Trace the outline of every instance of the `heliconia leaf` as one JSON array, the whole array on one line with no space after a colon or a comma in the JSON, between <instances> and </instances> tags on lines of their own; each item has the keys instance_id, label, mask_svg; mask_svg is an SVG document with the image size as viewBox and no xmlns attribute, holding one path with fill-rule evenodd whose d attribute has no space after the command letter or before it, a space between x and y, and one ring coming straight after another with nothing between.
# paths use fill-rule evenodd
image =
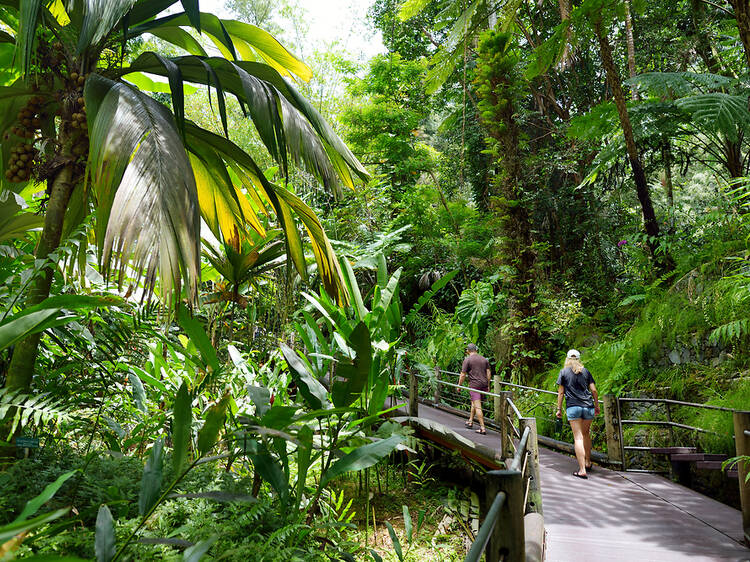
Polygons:
<instances>
[{"instance_id":1,"label":"heliconia leaf","mask_svg":"<svg viewBox=\"0 0 750 562\"><path fill-rule=\"evenodd\" d=\"M178 309L177 320L179 325L186 333L191 341L196 347L200 353L201 359L206 367L210 367L214 372L218 372L220 368L219 361L214 348L205 330L199 321L192 317L186 307L180 306Z\"/></svg>"},{"instance_id":2,"label":"heliconia leaf","mask_svg":"<svg viewBox=\"0 0 750 562\"><path fill-rule=\"evenodd\" d=\"M250 495L233 493L222 491L209 491L207 492L186 493L174 494L170 494L168 498L179 498L194 499L198 498L209 499L221 502L229 503L233 502L244 503L256 503L258 499Z\"/></svg>"},{"instance_id":3,"label":"heliconia leaf","mask_svg":"<svg viewBox=\"0 0 750 562\"><path fill-rule=\"evenodd\" d=\"M217 403L209 407L206 413L204 425L198 433L197 448L201 454L205 454L209 452L217 442L220 431L224 424L226 417L226 412L231 396L226 393Z\"/></svg>"},{"instance_id":4,"label":"heliconia leaf","mask_svg":"<svg viewBox=\"0 0 750 562\"><path fill-rule=\"evenodd\" d=\"M20 534L27 532L55 520L68 514L71 508L67 507L49 513L43 514L32 519L16 522L6 525L0 526L0 545Z\"/></svg>"},{"instance_id":5,"label":"heliconia leaf","mask_svg":"<svg viewBox=\"0 0 750 562\"><path fill-rule=\"evenodd\" d=\"M402 509L404 520L404 527L406 534L407 542L411 543L413 536L413 529L412 520L410 514L409 509L407 505L403 505Z\"/></svg>"},{"instance_id":6,"label":"heliconia leaf","mask_svg":"<svg viewBox=\"0 0 750 562\"><path fill-rule=\"evenodd\" d=\"M162 483L163 447L164 442L162 438L158 438L154 443L144 468L139 496L139 514L142 516L149 512L158 499Z\"/></svg>"},{"instance_id":7,"label":"heliconia leaf","mask_svg":"<svg viewBox=\"0 0 750 562\"><path fill-rule=\"evenodd\" d=\"M322 475L320 485L324 486L335 477L350 471L357 471L372 466L391 453L403 439L401 435L394 435L388 438L369 443L358 448L339 459Z\"/></svg>"},{"instance_id":8,"label":"heliconia leaf","mask_svg":"<svg viewBox=\"0 0 750 562\"><path fill-rule=\"evenodd\" d=\"M146 403L146 397L144 388L141 380L135 373L131 372L128 376L133 390L133 398L137 408L142 412L146 413L148 410Z\"/></svg>"},{"instance_id":9,"label":"heliconia leaf","mask_svg":"<svg viewBox=\"0 0 750 562\"><path fill-rule=\"evenodd\" d=\"M109 509L106 505L102 505L99 509L96 522L95 541L95 552L97 562L109 562L114 558L115 552L116 541L113 517Z\"/></svg>"},{"instance_id":10,"label":"heliconia leaf","mask_svg":"<svg viewBox=\"0 0 750 562\"><path fill-rule=\"evenodd\" d=\"M313 448L313 433L311 428L306 425L302 425L298 431L297 436L299 443L297 451L297 465L298 469L297 484L297 507L299 507L304 492L307 475L310 465L311 456Z\"/></svg>"},{"instance_id":11,"label":"heliconia leaf","mask_svg":"<svg viewBox=\"0 0 750 562\"><path fill-rule=\"evenodd\" d=\"M190 444L192 431L192 399L186 382L183 382L178 391L175 400L173 408L172 440L173 442L173 466L175 474L179 474L186 460Z\"/></svg>"},{"instance_id":12,"label":"heliconia leaf","mask_svg":"<svg viewBox=\"0 0 750 562\"><path fill-rule=\"evenodd\" d=\"M342 257L340 261L343 265L342 271L345 284L350 298L354 305L354 307L358 320L363 321L369 312L365 306L362 297L353 269L347 258Z\"/></svg>"},{"instance_id":13,"label":"heliconia leaf","mask_svg":"<svg viewBox=\"0 0 750 562\"><path fill-rule=\"evenodd\" d=\"M346 340L357 354L353 360L341 359L337 365L334 378L331 385L332 400L336 407L348 406L359 397L368 381L371 368L372 354L370 335L367 325L363 322L359 322Z\"/></svg>"},{"instance_id":14,"label":"heliconia leaf","mask_svg":"<svg viewBox=\"0 0 750 562\"><path fill-rule=\"evenodd\" d=\"M267 481L276 492L283 503L287 501L289 490L289 484L284 471L279 462L275 459L266 451L255 454L249 454L255 469L262 478Z\"/></svg>"},{"instance_id":15,"label":"heliconia leaf","mask_svg":"<svg viewBox=\"0 0 750 562\"><path fill-rule=\"evenodd\" d=\"M209 538L201 541L186 549L183 555L183 562L197 562L202 559L205 554L209 551L211 547L218 539L218 535L214 535Z\"/></svg>"},{"instance_id":16,"label":"heliconia leaf","mask_svg":"<svg viewBox=\"0 0 750 562\"><path fill-rule=\"evenodd\" d=\"M399 561L403 561L403 554L401 545L397 535L390 522L386 521L386 525L391 539L394 550L399 560Z\"/></svg>"},{"instance_id":17,"label":"heliconia leaf","mask_svg":"<svg viewBox=\"0 0 750 562\"><path fill-rule=\"evenodd\" d=\"M326 397L327 391L308 369L294 350L282 343L280 346L282 353L298 386L300 392L303 396L307 404L313 409L320 409L328 405Z\"/></svg>"},{"instance_id":18,"label":"heliconia leaf","mask_svg":"<svg viewBox=\"0 0 750 562\"><path fill-rule=\"evenodd\" d=\"M24 521L37 512L42 505L49 501L65 482L77 472L77 470L73 470L60 475L54 482L47 485L41 493L27 502L21 513L12 523L18 523Z\"/></svg>"}]
</instances>

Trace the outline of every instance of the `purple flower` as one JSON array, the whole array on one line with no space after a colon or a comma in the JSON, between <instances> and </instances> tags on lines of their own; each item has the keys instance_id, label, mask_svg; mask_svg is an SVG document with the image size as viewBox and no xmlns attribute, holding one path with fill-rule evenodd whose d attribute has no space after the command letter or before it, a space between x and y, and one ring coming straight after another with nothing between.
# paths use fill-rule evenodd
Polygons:
<instances>
[{"instance_id":1,"label":"purple flower","mask_svg":"<svg viewBox=\"0 0 750 562\"><path fill-rule=\"evenodd\" d=\"M621 248L629 242L626 240L620 240L617 244L618 248Z\"/></svg>"}]
</instances>

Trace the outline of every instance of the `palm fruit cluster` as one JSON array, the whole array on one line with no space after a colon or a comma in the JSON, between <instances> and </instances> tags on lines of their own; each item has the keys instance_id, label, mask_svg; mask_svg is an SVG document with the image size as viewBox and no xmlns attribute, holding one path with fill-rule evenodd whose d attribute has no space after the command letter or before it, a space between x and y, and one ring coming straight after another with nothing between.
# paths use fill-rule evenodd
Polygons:
<instances>
[{"instance_id":1,"label":"palm fruit cluster","mask_svg":"<svg viewBox=\"0 0 750 562\"><path fill-rule=\"evenodd\" d=\"M32 144L26 143L21 143L11 149L11 154L5 174L6 179L14 183L25 182L31 177L34 160L37 155L37 151Z\"/></svg>"},{"instance_id":2,"label":"palm fruit cluster","mask_svg":"<svg viewBox=\"0 0 750 562\"><path fill-rule=\"evenodd\" d=\"M33 140L26 142L26 140L35 138L36 132L41 125L42 106L44 99L38 95L30 98L26 105L19 111L16 124L11 128L10 132L23 140L11 149L11 153L5 173L6 180L16 183L27 181L31 177L35 159L38 153L33 144Z\"/></svg>"}]
</instances>

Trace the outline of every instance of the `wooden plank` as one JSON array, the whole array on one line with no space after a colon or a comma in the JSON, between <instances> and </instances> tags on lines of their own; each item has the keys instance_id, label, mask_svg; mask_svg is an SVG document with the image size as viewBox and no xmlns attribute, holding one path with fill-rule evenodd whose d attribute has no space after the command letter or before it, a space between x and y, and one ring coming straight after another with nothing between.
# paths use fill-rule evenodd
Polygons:
<instances>
[{"instance_id":1,"label":"wooden plank","mask_svg":"<svg viewBox=\"0 0 750 562\"><path fill-rule=\"evenodd\" d=\"M673 462L684 462L707 461L722 461L728 458L726 455L701 453L679 453L670 455L670 460Z\"/></svg>"},{"instance_id":2,"label":"wooden plank","mask_svg":"<svg viewBox=\"0 0 750 562\"><path fill-rule=\"evenodd\" d=\"M653 447L646 449L643 449L652 452L650 453L659 454L680 454L697 453L697 447Z\"/></svg>"}]
</instances>

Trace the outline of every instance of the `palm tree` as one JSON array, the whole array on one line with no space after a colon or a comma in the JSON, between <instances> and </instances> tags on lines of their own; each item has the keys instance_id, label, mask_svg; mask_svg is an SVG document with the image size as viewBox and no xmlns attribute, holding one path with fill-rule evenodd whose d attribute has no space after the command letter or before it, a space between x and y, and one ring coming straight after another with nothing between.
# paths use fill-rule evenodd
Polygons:
<instances>
[{"instance_id":1,"label":"palm tree","mask_svg":"<svg viewBox=\"0 0 750 562\"><path fill-rule=\"evenodd\" d=\"M0 20L11 33L1 32L0 43L15 45L15 67L0 77L9 85L0 86L0 180L2 187L16 191L30 181L46 185L44 226L35 253L36 259L53 263L35 279L25 302L28 307L49 297L54 271L54 252L63 237L95 210L94 236L102 269L122 283L126 269L138 272L136 282L153 291L157 281L165 302L196 300L200 273L200 227L202 218L220 239L229 239L235 231L266 234L258 215L273 213L285 235L287 252L302 277L307 272L297 219L308 232L321 280L329 293L345 300L339 265L317 216L294 193L267 180L251 156L230 140L226 116L226 94L234 95L284 176L293 162L305 166L327 188L353 187L354 177L367 178L367 172L319 114L294 88L290 78L309 79L312 72L269 34L255 26L199 12L197 0L181 0L183 12L160 17L177 0L89 0L57 2L46 0L1 0ZM222 119L224 136L213 133L184 118L184 82L207 86ZM17 344L5 381L10 389L29 389L40 337L38 333ZM170 58L148 50L129 63L129 41L148 33L183 50L187 54ZM168 78L172 107L159 102L133 84L146 82L143 71ZM222 56L211 56L189 28L208 39Z\"/></svg>"}]
</instances>

